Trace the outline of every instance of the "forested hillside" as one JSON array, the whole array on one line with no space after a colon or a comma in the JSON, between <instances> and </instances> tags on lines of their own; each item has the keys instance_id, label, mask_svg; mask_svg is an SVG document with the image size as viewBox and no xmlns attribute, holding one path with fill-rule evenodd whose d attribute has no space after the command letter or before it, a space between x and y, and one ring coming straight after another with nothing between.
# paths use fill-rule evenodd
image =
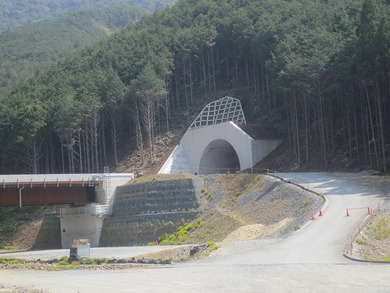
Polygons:
<instances>
[{"instance_id":1,"label":"forested hillside","mask_svg":"<svg viewBox=\"0 0 390 293\"><path fill-rule=\"evenodd\" d=\"M147 149L149 153L140 155L139 161L153 164L156 135L183 124L179 118L182 113L187 113L213 99L230 94L242 100L249 123L258 123L262 117L269 117L268 121L286 139L298 165L309 165L319 153L324 170L329 168L329 158L336 153L346 158L358 160L378 170L386 171L389 163L390 147L390 10L388 0L203 0L199 1L179 0L174 6L146 17L119 33L98 44L83 50L17 86L0 100L0 164L3 172L102 172L104 164L114 166L118 163L118 150L132 140L138 149Z\"/></svg>"},{"instance_id":2,"label":"forested hillside","mask_svg":"<svg viewBox=\"0 0 390 293\"><path fill-rule=\"evenodd\" d=\"M64 16L54 19L36 23L6 32L0 33L0 92L11 85L23 78L28 78L37 71L41 70L58 61L66 58L85 46L93 44L97 42L108 35L119 31L132 22L141 18L141 16L150 11L140 7L127 4L121 4L108 7L65 14Z\"/></svg>"},{"instance_id":3,"label":"forested hillside","mask_svg":"<svg viewBox=\"0 0 390 293\"><path fill-rule=\"evenodd\" d=\"M148 10L152 10L159 9L175 1L169 0L92 0L40 0L0 0L0 31L11 30L15 28L42 20L56 17L68 12L79 10L83 10L101 7L109 7L116 4L132 4Z\"/></svg>"}]
</instances>

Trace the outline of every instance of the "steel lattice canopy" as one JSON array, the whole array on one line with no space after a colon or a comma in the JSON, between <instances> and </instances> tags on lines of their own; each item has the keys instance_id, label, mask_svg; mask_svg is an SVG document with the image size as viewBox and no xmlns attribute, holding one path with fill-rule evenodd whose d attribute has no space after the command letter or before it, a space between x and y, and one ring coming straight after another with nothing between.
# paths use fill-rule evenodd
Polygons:
<instances>
[{"instance_id":1,"label":"steel lattice canopy","mask_svg":"<svg viewBox=\"0 0 390 293\"><path fill-rule=\"evenodd\" d=\"M188 130L196 129L202 127L218 124L231 121L238 125L246 124L246 120L241 104L240 100L232 97L226 96L210 103L206 105L194 121L193 121Z\"/></svg>"}]
</instances>

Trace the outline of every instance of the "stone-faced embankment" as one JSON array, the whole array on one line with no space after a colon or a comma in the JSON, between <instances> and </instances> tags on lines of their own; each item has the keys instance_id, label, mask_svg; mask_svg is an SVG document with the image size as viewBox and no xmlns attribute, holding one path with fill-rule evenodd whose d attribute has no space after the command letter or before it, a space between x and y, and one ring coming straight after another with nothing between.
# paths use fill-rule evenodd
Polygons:
<instances>
[{"instance_id":1,"label":"stone-faced embankment","mask_svg":"<svg viewBox=\"0 0 390 293\"><path fill-rule=\"evenodd\" d=\"M116 246L141 245L150 242L155 242L157 238L165 233L172 233L184 222L190 221L196 217L197 213L199 199L201 194L202 182L199 178L194 177L190 178L180 178L160 181L159 178L154 178L150 181L135 183L118 187L115 193L112 216L104 220L100 241L100 246Z\"/></svg>"}]
</instances>

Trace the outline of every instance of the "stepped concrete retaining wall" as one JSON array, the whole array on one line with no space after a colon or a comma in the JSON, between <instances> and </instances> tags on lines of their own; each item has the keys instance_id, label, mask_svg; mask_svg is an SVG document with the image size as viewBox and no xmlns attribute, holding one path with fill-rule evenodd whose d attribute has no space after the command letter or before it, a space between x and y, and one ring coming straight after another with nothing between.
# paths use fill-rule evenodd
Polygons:
<instances>
[{"instance_id":1,"label":"stepped concrete retaining wall","mask_svg":"<svg viewBox=\"0 0 390 293\"><path fill-rule=\"evenodd\" d=\"M100 246L119 246L138 245L145 244L149 242L155 242L157 238L165 233L171 234L182 224L195 218L197 214L198 202L200 198L202 185L201 179L174 179L176 180L156 181L151 181L143 183L138 183L117 187L114 200L112 216L104 219L100 241Z\"/></svg>"}]
</instances>

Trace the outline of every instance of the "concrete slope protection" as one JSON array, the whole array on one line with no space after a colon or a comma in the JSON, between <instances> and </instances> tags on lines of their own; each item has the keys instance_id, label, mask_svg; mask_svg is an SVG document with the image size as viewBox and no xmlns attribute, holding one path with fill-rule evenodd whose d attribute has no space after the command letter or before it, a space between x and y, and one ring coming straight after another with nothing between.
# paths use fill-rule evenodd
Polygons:
<instances>
[{"instance_id":1,"label":"concrete slope protection","mask_svg":"<svg viewBox=\"0 0 390 293\"><path fill-rule=\"evenodd\" d=\"M207 259L166 267L112 271L79 271L45 272L0 270L0 286L31 286L55 292L234 292L390 292L390 265L370 264L355 262L343 257L343 251L355 230L367 215L366 207L375 207L390 190L390 181L388 177L366 176L361 174L301 173L279 174L279 176L322 194L328 199L322 217L317 217L288 238L280 239L266 239L221 244L221 248ZM346 208L350 209L350 216L346 216Z\"/></svg>"}]
</instances>

